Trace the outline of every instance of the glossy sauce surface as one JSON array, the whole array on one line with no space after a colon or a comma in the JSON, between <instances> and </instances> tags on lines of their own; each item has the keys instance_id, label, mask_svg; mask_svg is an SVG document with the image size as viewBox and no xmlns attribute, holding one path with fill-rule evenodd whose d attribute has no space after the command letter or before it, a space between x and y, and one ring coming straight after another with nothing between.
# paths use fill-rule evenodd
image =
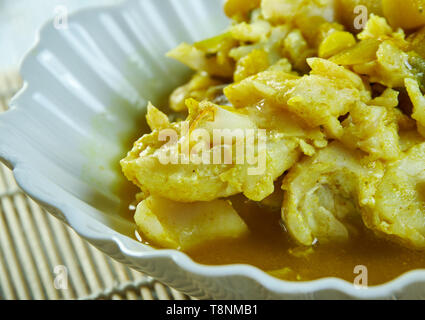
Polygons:
<instances>
[{"instance_id":1,"label":"glossy sauce surface","mask_svg":"<svg viewBox=\"0 0 425 320\"><path fill-rule=\"evenodd\" d=\"M280 225L280 212L273 212L241 197L232 197L233 205L250 227L251 234L242 239L211 242L187 253L194 261L208 265L220 265L240 263L253 265L272 274L277 277L289 280L307 281L327 277L337 277L352 282L359 275L353 271L357 265L366 266L368 274L368 285L378 285L392 280L404 273L416 269L425 269L425 256L423 252L411 250L377 237L371 232L367 230L361 230L349 243L327 245L321 244L314 246L313 251L298 247ZM291 268L291 272L284 268Z\"/></svg>"}]
</instances>

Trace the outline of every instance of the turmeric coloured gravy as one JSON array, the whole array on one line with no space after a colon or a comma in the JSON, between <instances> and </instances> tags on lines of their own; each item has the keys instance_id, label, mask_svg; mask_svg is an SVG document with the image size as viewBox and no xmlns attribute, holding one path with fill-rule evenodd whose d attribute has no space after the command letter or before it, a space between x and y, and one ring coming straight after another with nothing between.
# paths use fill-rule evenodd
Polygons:
<instances>
[{"instance_id":1,"label":"turmeric coloured gravy","mask_svg":"<svg viewBox=\"0 0 425 320\"><path fill-rule=\"evenodd\" d=\"M233 205L249 227L250 233L242 238L211 241L185 252L196 262L207 265L247 264L257 267L275 277L280 279L292 281L307 281L330 277L337 277L352 283L358 275L355 271L356 266L365 266L367 270L368 286L380 285L392 280L407 272L418 269L425 269L425 256L423 251L413 250L377 237L374 233L365 228L361 228L358 234L347 242L315 245L313 249L299 247L282 225L280 210L271 210L241 196L234 196L231 200ZM121 199L128 199L128 203L134 203L136 190L133 185L129 183L120 187ZM149 241L139 232L140 240L145 244L158 249L162 249ZM122 216L128 216L131 221L135 210L127 210ZM121 210L125 211L131 206L127 205Z\"/></svg>"},{"instance_id":2,"label":"turmeric coloured gravy","mask_svg":"<svg viewBox=\"0 0 425 320\"><path fill-rule=\"evenodd\" d=\"M238 198L231 201L247 223L251 231L249 235L241 239L231 240L213 241L186 253L195 261L207 265L219 265L239 263L249 264L257 267L280 279L295 281L305 281L314 280L326 277L337 277L352 282L358 274L354 272L356 266L367 266L368 285L378 285L392 280L404 273L416 269L425 269L425 256L423 252L409 249L376 237L371 231L364 229L360 230L360 233L345 243L337 244L333 243L316 245L310 253L307 248L300 248L280 225L280 212L258 207L255 203Z\"/></svg>"},{"instance_id":3,"label":"turmeric coloured gravy","mask_svg":"<svg viewBox=\"0 0 425 320\"><path fill-rule=\"evenodd\" d=\"M212 265L244 263L256 266L276 277L289 280L305 281L326 277L337 277L353 282L360 272L367 270L368 285L383 284L410 270L425 268L425 36L425 0L386 0L323 0L319 1L269 0L226 0L225 12L232 20L231 26L220 35L193 44L183 43L168 53L168 57L175 59L194 70L193 78L170 95L167 114L149 103L146 118L151 131L140 138L120 163L123 173L138 189L134 220L143 241L156 247L182 250L199 263ZM246 150L257 150L257 161L263 155L262 172L251 174L257 165L239 159L235 153L240 144L234 136L222 145L214 140L214 132L237 129L239 139L246 131L263 132L264 139L253 139ZM233 151L230 161L223 163L208 162L222 146ZM354 14L358 5L367 6L367 17L359 17ZM175 132L177 139L164 139L163 132ZM164 156L176 154L175 161L163 162ZM193 152L198 156L196 161L186 155Z\"/></svg>"},{"instance_id":4,"label":"turmeric coloured gravy","mask_svg":"<svg viewBox=\"0 0 425 320\"><path fill-rule=\"evenodd\" d=\"M388 282L409 271L417 269L425 269L425 256L423 252L409 249L397 244L378 238L370 231L365 228L348 242L336 244L316 245L311 252L306 248L300 248L281 225L280 211L272 211L240 196L232 197L233 205L246 222L252 232L243 238L211 241L186 252L195 262L208 265L248 264L259 268L280 279L292 281L308 281L328 277L336 277L351 282L359 275L355 271L356 266L367 266L367 277L369 286L379 285ZM156 247L150 241L140 234L141 239L144 244ZM126 188L126 193L134 188ZM129 213L134 214L134 210Z\"/></svg>"}]
</instances>

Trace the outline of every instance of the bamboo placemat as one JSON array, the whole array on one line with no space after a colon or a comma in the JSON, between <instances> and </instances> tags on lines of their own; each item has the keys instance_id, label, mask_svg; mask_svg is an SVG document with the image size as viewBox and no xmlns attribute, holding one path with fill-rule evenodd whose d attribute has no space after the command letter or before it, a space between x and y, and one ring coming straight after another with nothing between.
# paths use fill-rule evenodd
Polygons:
<instances>
[{"instance_id":1,"label":"bamboo placemat","mask_svg":"<svg viewBox=\"0 0 425 320\"><path fill-rule=\"evenodd\" d=\"M188 299L190 298L162 284L111 259L83 240L71 229L46 212L20 190L16 183L10 170L0 163L0 299L132 299L148 299L175 300ZM7 110L7 104L11 97L22 85L20 77L15 72L0 76L0 112ZM66 274L68 289L55 289L55 282L58 276L62 277Z\"/></svg>"}]
</instances>

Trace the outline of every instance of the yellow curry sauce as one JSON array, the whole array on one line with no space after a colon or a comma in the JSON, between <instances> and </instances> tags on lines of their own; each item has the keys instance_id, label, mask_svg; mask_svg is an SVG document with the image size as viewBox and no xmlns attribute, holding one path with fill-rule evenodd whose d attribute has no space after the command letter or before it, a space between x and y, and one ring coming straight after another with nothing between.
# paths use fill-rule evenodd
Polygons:
<instances>
[{"instance_id":1,"label":"yellow curry sauce","mask_svg":"<svg viewBox=\"0 0 425 320\"><path fill-rule=\"evenodd\" d=\"M425 256L422 251L412 250L376 237L370 230L363 228L360 234L346 243L319 245L315 246L313 253L303 254L304 249L300 249L281 224L280 211L271 211L241 196L234 196L232 200L233 205L249 226L250 234L239 239L212 241L186 252L195 262L208 265L247 264L255 266L278 278L293 281L306 281L329 277L336 277L351 282L359 275L355 271L356 266L367 266L368 285L372 286L382 284L392 280L405 273L417 269L425 269ZM131 204L135 196L135 189L133 185L127 184L120 189ZM134 210L127 210L125 216L133 220ZM141 235L140 235L143 243L156 247ZM287 268L297 271L287 272Z\"/></svg>"},{"instance_id":2,"label":"yellow curry sauce","mask_svg":"<svg viewBox=\"0 0 425 320\"><path fill-rule=\"evenodd\" d=\"M274 276L287 280L296 280L305 281L318 279L326 277L337 277L352 282L358 274L353 273L356 266L366 266L368 271L368 285L374 285L382 284L394 279L404 273L416 269L425 269L425 256L423 252L408 249L401 246L376 237L371 231L364 229L347 243L335 244L321 244L314 247L313 252L303 256L302 251L280 225L280 212L271 212L259 207L254 202L243 199L236 199L232 202L249 226L252 233L243 239L215 241L186 253L196 262L209 265L218 265L238 263L250 264L269 272ZM279 269L291 268L294 272L279 272Z\"/></svg>"},{"instance_id":3,"label":"yellow curry sauce","mask_svg":"<svg viewBox=\"0 0 425 320\"><path fill-rule=\"evenodd\" d=\"M207 265L250 264L280 279L294 281L307 281L330 277L337 277L352 283L358 275L355 271L355 266L363 266L367 267L368 286L372 286L386 283L407 272L418 269L425 269L425 254L421 251L409 249L397 244L381 239L365 228L361 229L361 233L347 243L315 245L313 253L303 254L304 249L300 249L281 224L281 214L279 210L272 211L241 196L234 196L232 200L233 205L249 226L250 234L240 239L212 241L186 252L195 262ZM122 215L133 221L134 214L134 200L137 190L130 182L120 186L120 191L123 201ZM154 247L156 246L139 234L143 243ZM297 272L286 272L287 267Z\"/></svg>"}]
</instances>

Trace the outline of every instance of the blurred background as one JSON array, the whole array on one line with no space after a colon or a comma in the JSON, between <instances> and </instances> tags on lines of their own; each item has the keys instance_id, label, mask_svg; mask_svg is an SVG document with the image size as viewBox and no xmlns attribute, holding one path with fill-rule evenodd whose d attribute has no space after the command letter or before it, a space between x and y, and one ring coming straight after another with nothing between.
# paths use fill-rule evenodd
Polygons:
<instances>
[{"instance_id":1,"label":"blurred background","mask_svg":"<svg viewBox=\"0 0 425 320\"><path fill-rule=\"evenodd\" d=\"M63 7L70 13L84 8L102 5L108 5L120 3L123 0L27 0L0 0L0 73L17 69L22 58L26 51L34 44L38 31L43 24L50 19L54 18L57 14L63 12Z\"/></svg>"}]
</instances>

